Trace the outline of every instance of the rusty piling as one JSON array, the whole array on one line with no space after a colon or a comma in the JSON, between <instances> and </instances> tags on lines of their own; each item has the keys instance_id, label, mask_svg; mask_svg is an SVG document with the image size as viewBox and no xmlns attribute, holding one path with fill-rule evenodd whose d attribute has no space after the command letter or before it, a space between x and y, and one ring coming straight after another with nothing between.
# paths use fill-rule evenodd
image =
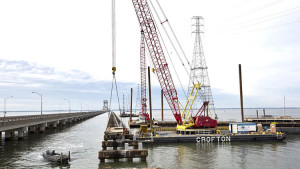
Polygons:
<instances>
[{"instance_id":1,"label":"rusty piling","mask_svg":"<svg viewBox=\"0 0 300 169\"><path fill-rule=\"evenodd\" d=\"M243 96L242 81L242 77L241 64L239 64L239 77L240 91L240 97L241 111L241 118L242 124L244 122L244 118L243 103Z\"/></svg>"}]
</instances>

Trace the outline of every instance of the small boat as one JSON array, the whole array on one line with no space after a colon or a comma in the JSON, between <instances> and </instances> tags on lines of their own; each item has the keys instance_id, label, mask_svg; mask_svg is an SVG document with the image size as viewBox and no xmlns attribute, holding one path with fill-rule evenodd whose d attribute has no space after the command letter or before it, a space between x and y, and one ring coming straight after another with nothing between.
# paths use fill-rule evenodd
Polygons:
<instances>
[{"instance_id":1,"label":"small boat","mask_svg":"<svg viewBox=\"0 0 300 169\"><path fill-rule=\"evenodd\" d=\"M55 153L55 150L52 151L48 150L47 151L43 153L43 157L49 161L54 162L64 163L68 163L69 160L70 162L70 152L69 150L69 155L64 155L63 153L59 154L60 153Z\"/></svg>"}]
</instances>

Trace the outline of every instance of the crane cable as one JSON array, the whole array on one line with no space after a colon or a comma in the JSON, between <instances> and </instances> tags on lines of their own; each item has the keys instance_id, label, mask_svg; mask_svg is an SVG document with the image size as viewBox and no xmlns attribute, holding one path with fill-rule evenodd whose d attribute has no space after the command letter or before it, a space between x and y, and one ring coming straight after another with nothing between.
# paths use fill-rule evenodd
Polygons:
<instances>
[{"instance_id":1,"label":"crane cable","mask_svg":"<svg viewBox=\"0 0 300 169\"><path fill-rule=\"evenodd\" d=\"M181 45L179 42L177 37L174 31L173 30L172 26L171 26L169 21L166 16L159 2L157 1L159 0L156 0L157 3L165 19L165 22L167 22L170 28L172 33L175 38L176 41L180 48L180 49L184 56L188 65L190 66L190 63Z\"/></svg>"},{"instance_id":2,"label":"crane cable","mask_svg":"<svg viewBox=\"0 0 300 169\"><path fill-rule=\"evenodd\" d=\"M161 12L162 12L165 21L162 22L153 4L151 0L150 1L150 3L154 11L162 26L168 38L178 57L181 62L183 67L184 67L185 71L189 78L189 80L193 82L194 85L194 81L191 78L189 74L189 72L186 67L176 48L174 44L169 35L164 26L164 23L167 23L170 29L172 34L176 41L176 42L180 49L190 69L191 67L191 65L178 39L174 31L161 6L158 1L159 0L156 0L157 3ZM197 83L199 83L198 79L196 79L197 81ZM187 98L187 95L186 96Z\"/></svg>"},{"instance_id":3,"label":"crane cable","mask_svg":"<svg viewBox=\"0 0 300 169\"><path fill-rule=\"evenodd\" d=\"M112 95L114 83L115 83L116 90L118 101L118 103L120 114L121 112L119 97L117 85L115 74L116 68L116 32L115 11L115 0L112 0L112 72L113 76L112 83L111 91L110 102L109 108L111 111L111 107ZM119 127L120 127L122 123L122 119L121 121L121 124L119 123L115 116L114 117L115 121L117 122ZM109 115L110 116L111 116L110 112Z\"/></svg>"},{"instance_id":4,"label":"crane cable","mask_svg":"<svg viewBox=\"0 0 300 169\"><path fill-rule=\"evenodd\" d=\"M116 79L114 72L113 71L113 76L111 89L110 102L109 106L109 110L111 110L112 96L112 95L114 84L115 83L116 90L118 102L118 105L120 113L121 115L121 111L120 104L118 91ZM117 122L116 118L115 121ZM118 124L119 126L121 125L119 124ZM122 124L122 121L121 122Z\"/></svg>"},{"instance_id":5,"label":"crane cable","mask_svg":"<svg viewBox=\"0 0 300 169\"><path fill-rule=\"evenodd\" d=\"M165 22L168 22L167 18L163 23L157 12L151 0L150 1L150 3L154 11L154 12L159 20L159 21L161 24L165 33L166 33L167 37L169 40L175 52L182 64L182 65L184 68L187 74L189 75L188 71L184 63L177 50L173 42L174 41L172 41L170 36L166 30L165 26L164 25ZM189 62L188 63L189 65Z\"/></svg>"},{"instance_id":6,"label":"crane cable","mask_svg":"<svg viewBox=\"0 0 300 169\"><path fill-rule=\"evenodd\" d=\"M150 12L154 21L154 23L158 31L158 33L162 42L163 45L166 51L168 57L174 70L178 80L181 86L183 92L186 97L187 97L187 94L183 86L176 70L173 62L170 56L169 52L163 39L159 29L156 23L152 13L150 9ZM155 10L153 5L151 1L151 0L150 1L150 3L155 12L157 11ZM157 13L156 14L157 16Z\"/></svg>"}]
</instances>

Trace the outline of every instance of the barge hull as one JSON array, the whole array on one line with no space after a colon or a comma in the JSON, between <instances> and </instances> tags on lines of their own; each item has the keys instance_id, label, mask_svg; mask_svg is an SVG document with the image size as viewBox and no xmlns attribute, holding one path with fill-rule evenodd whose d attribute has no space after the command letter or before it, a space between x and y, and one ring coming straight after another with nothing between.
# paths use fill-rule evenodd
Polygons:
<instances>
[{"instance_id":1,"label":"barge hull","mask_svg":"<svg viewBox=\"0 0 300 169\"><path fill-rule=\"evenodd\" d=\"M259 141L282 141L286 138L286 134L262 134L254 135L248 134L228 135L222 135L218 134L214 135L199 135L187 136L183 135L173 136L160 136L156 137L156 136L152 137L136 138L146 143L196 143L200 143L229 142L234 142Z\"/></svg>"}]
</instances>

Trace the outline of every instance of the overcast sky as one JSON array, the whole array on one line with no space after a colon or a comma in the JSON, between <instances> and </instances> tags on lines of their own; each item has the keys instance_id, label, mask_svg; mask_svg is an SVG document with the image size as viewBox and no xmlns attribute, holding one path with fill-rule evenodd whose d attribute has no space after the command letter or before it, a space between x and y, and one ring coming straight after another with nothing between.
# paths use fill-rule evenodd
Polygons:
<instances>
[{"instance_id":1,"label":"overcast sky","mask_svg":"<svg viewBox=\"0 0 300 169\"><path fill-rule=\"evenodd\" d=\"M0 1L0 99L13 95L7 102L7 110L39 110L39 96L31 93L35 91L43 94L44 102L44 108L48 110L59 109L67 109L66 99L71 100L72 109L80 109L80 103L84 104L82 109L96 109L102 107L102 101L110 98L111 82L112 77L111 70L112 65L111 50L111 0L59 0L45 1L37 0L23 1ZM242 64L244 96L244 107L283 107L283 97L286 96L286 107L300 107L300 56L300 1L294 0L189 0L164 0L159 1L188 58L192 58L194 37L192 33L192 16L204 16L204 33L202 37L211 85L216 107L222 108L239 107L238 64ZM120 95L124 94L128 97L130 88L134 88L134 104L136 95L137 84L140 83L139 58L140 29L131 0L116 0L117 44L117 70L116 74ZM184 87L188 86L188 78L173 49L168 48ZM152 74L154 108L160 108L160 90L156 77ZM180 86L172 67L170 69L182 102L186 102L182 96ZM0 110L3 109L3 102L0 102ZM154 6L157 1L153 0Z\"/></svg>"}]
</instances>

